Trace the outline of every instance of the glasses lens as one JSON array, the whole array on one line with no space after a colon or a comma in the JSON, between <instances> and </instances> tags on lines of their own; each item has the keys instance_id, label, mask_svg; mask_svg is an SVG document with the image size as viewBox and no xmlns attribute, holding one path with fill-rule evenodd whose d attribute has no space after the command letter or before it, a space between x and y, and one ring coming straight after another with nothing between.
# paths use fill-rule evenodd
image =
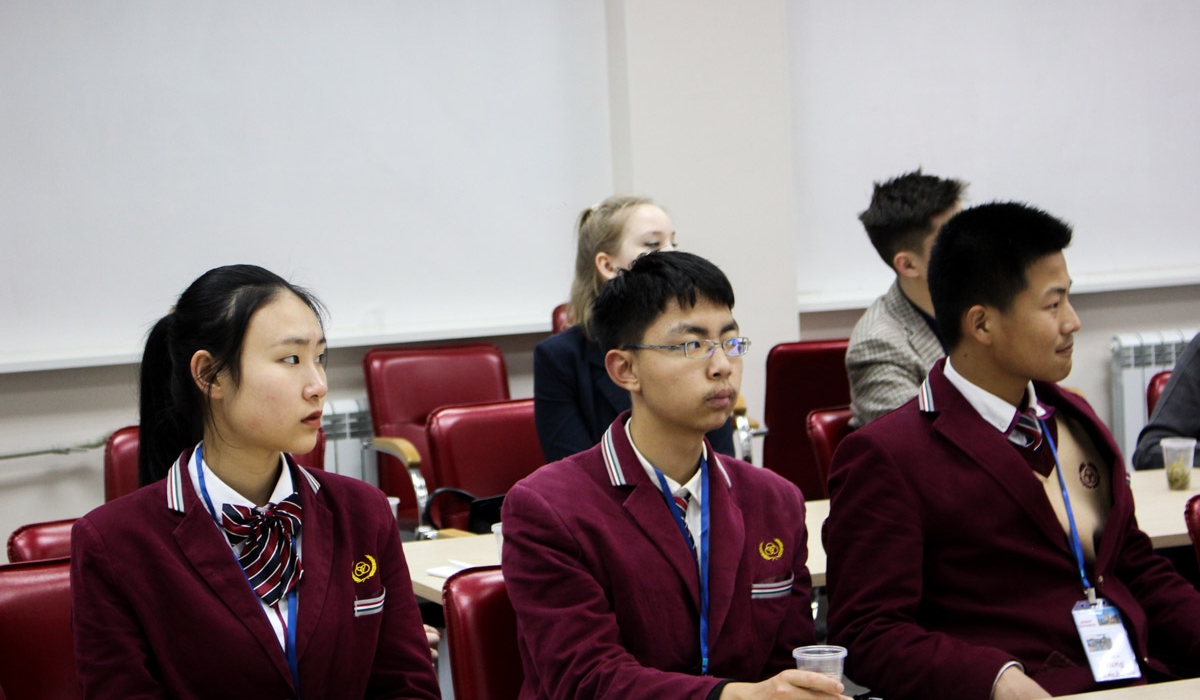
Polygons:
<instances>
[{"instance_id":1,"label":"glasses lens","mask_svg":"<svg viewBox=\"0 0 1200 700\"><path fill-rule=\"evenodd\" d=\"M727 355L731 357L739 357L744 355L748 351L750 343L749 339L744 337L735 337L724 341L723 346Z\"/></svg>"},{"instance_id":2,"label":"glasses lens","mask_svg":"<svg viewBox=\"0 0 1200 700\"><path fill-rule=\"evenodd\" d=\"M685 355L690 358L704 358L711 357L715 348L715 344L710 340L691 340L684 343L684 347Z\"/></svg>"}]
</instances>

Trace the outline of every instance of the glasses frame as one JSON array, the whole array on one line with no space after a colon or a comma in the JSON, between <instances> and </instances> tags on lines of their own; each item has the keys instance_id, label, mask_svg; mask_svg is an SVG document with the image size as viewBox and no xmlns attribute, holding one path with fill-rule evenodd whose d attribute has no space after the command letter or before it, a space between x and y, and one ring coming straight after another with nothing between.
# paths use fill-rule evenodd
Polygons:
<instances>
[{"instance_id":1,"label":"glasses frame","mask_svg":"<svg viewBox=\"0 0 1200 700\"><path fill-rule=\"evenodd\" d=\"M626 344L622 346L621 350L644 349L654 349L680 351L689 359L709 359L715 354L716 347L720 346L727 357L744 357L751 347L751 340L744 336L738 336L721 341L708 339L700 340L691 340L684 343L671 345L653 344ZM741 347L741 352L734 354L730 354L730 344ZM692 354L697 352L704 354Z\"/></svg>"}]
</instances>

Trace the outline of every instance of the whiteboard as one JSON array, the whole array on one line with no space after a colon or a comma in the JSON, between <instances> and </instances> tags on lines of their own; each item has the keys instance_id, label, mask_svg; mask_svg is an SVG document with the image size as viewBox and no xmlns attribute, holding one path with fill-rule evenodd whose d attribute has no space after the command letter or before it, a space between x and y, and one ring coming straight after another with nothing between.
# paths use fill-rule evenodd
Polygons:
<instances>
[{"instance_id":1,"label":"whiteboard","mask_svg":"<svg viewBox=\"0 0 1200 700\"><path fill-rule=\"evenodd\" d=\"M191 280L214 265L256 263L313 289L332 312L327 331L332 346L548 330L551 309L567 297L572 271L574 218L580 209L610 193L612 178L603 3L549 0L494 3L459 0L334 3L320 0L201 0L185 3L133 1L8 0L0 5L0 313L4 328L0 372L129 361L138 355L146 332Z\"/></svg>"},{"instance_id":2,"label":"whiteboard","mask_svg":"<svg viewBox=\"0 0 1200 700\"><path fill-rule=\"evenodd\" d=\"M1200 282L1200 238L1197 234L1200 86L1193 68L1200 63L1200 4L1184 0L1086 0L967 2L952 0L911 0L902 3L877 0L791 0L789 10L798 236L798 297L801 310L861 306L886 290L893 275L871 246L856 216L868 206L873 183L923 166L925 173L968 180L967 204L1001 200L1025 200L1073 224L1076 238L1066 256L1077 290L1103 290Z\"/></svg>"}]
</instances>

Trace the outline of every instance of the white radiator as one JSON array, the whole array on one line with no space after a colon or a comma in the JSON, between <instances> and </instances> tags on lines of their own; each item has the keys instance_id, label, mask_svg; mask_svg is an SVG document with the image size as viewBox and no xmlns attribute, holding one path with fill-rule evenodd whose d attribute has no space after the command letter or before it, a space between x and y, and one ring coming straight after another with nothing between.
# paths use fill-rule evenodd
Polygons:
<instances>
[{"instance_id":1,"label":"white radiator","mask_svg":"<svg viewBox=\"0 0 1200 700\"><path fill-rule=\"evenodd\" d=\"M1119 334L1112 338L1112 402L1113 420L1112 431L1126 459L1131 459L1140 431L1147 421L1146 389L1151 378L1159 372L1173 369L1177 357L1196 333L1196 329Z\"/></svg>"},{"instance_id":2,"label":"white radiator","mask_svg":"<svg viewBox=\"0 0 1200 700\"><path fill-rule=\"evenodd\" d=\"M356 399L327 401L322 418L322 424L326 439L325 467L328 471L360 479L377 486L378 480L374 453L364 448L364 441L369 441L373 433L366 396Z\"/></svg>"}]
</instances>

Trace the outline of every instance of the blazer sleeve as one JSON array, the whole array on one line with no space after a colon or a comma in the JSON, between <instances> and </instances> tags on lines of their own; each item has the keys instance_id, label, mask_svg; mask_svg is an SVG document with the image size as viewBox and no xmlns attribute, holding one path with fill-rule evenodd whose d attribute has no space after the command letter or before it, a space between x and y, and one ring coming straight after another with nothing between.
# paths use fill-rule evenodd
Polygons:
<instances>
[{"instance_id":1,"label":"blazer sleeve","mask_svg":"<svg viewBox=\"0 0 1200 700\"><path fill-rule=\"evenodd\" d=\"M1137 470L1163 468L1163 458L1159 441L1165 437L1191 437L1200 439L1200 335L1197 335L1179 358L1155 410L1148 423L1141 431L1133 458L1133 465Z\"/></svg>"},{"instance_id":2,"label":"blazer sleeve","mask_svg":"<svg viewBox=\"0 0 1200 700\"><path fill-rule=\"evenodd\" d=\"M917 360L906 340L891 338L886 333L857 340L847 348L846 364L852 400L851 404L857 427L861 427L902 405L917 395L925 376L916 365Z\"/></svg>"},{"instance_id":3,"label":"blazer sleeve","mask_svg":"<svg viewBox=\"0 0 1200 700\"><path fill-rule=\"evenodd\" d=\"M170 696L150 671L157 665L144 631L122 589L103 538L86 516L72 527L71 546L71 617L78 679L83 697L87 700L138 698L167 700Z\"/></svg>"},{"instance_id":4,"label":"blazer sleeve","mask_svg":"<svg viewBox=\"0 0 1200 700\"><path fill-rule=\"evenodd\" d=\"M828 559L827 584L830 596L829 632L832 642L848 648L846 675L890 698L988 698L998 673L1013 657L1001 649L971 644L949 635L927 630L917 622L923 595L923 568L928 565L923 554L925 536L920 509L921 495L877 435L851 434L840 446L830 476L831 504L824 531Z\"/></svg>"},{"instance_id":5,"label":"blazer sleeve","mask_svg":"<svg viewBox=\"0 0 1200 700\"><path fill-rule=\"evenodd\" d=\"M592 447L596 442L589 436L586 419L582 412L577 384L580 380L577 369L583 358L562 352L563 348L545 341L534 347L534 396L535 420L539 441L547 463L557 461Z\"/></svg>"},{"instance_id":6,"label":"blazer sleeve","mask_svg":"<svg viewBox=\"0 0 1200 700\"><path fill-rule=\"evenodd\" d=\"M1163 661L1176 674L1182 677L1200 677L1200 594L1187 580L1180 576L1166 559L1155 552L1148 536L1138 528L1135 520L1131 519L1124 538L1124 543L1115 565L1116 575L1126 586L1146 616L1149 627L1150 654L1153 658Z\"/></svg>"},{"instance_id":7,"label":"blazer sleeve","mask_svg":"<svg viewBox=\"0 0 1200 700\"><path fill-rule=\"evenodd\" d=\"M539 678L538 697L566 700L582 697L598 699L655 700L663 697L704 699L721 681L713 677L667 672L643 666L621 645L621 632L604 587L587 567L585 554L562 518L540 494L518 483L506 496L504 504L504 546L502 566L508 591L517 617L522 656L529 677Z\"/></svg>"},{"instance_id":8,"label":"blazer sleeve","mask_svg":"<svg viewBox=\"0 0 1200 700\"><path fill-rule=\"evenodd\" d=\"M366 698L371 699L439 700L441 696L429 648L397 527L389 505L379 491L375 510L379 512L383 542L382 553L379 559L386 595L378 643L368 682Z\"/></svg>"}]
</instances>

